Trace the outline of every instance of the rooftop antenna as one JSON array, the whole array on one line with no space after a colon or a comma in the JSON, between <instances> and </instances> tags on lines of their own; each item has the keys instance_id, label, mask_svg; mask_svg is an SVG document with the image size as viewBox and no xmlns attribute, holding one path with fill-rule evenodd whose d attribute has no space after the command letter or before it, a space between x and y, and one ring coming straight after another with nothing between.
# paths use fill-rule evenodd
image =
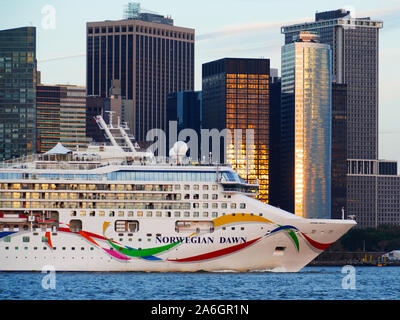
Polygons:
<instances>
[{"instance_id":1,"label":"rooftop antenna","mask_svg":"<svg viewBox=\"0 0 400 320\"><path fill-rule=\"evenodd\" d=\"M140 3L136 2L130 2L125 6L124 13L124 19L135 19L139 18L140 12L141 12Z\"/></svg>"}]
</instances>

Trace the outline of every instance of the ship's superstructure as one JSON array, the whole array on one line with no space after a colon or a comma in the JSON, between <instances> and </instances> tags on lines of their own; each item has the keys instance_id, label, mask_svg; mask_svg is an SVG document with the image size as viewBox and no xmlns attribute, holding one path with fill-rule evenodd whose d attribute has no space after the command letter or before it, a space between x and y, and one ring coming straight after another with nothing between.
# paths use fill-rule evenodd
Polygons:
<instances>
[{"instance_id":1,"label":"ship's superstructure","mask_svg":"<svg viewBox=\"0 0 400 320\"><path fill-rule=\"evenodd\" d=\"M228 166L209 164L185 164L179 147L171 153L175 157L169 161L161 161L148 152L138 151L122 125L115 128L104 123L102 117L96 117L97 121L110 139L111 145L91 145L84 151L71 151L59 144L47 153L2 163L0 169L0 270L41 270L45 266L51 265L58 271L207 271L230 270L235 271L266 270L298 271L355 225L353 220L304 219L256 200L257 186L248 184ZM121 146L116 140L110 129L118 129L125 145Z\"/></svg>"}]
</instances>

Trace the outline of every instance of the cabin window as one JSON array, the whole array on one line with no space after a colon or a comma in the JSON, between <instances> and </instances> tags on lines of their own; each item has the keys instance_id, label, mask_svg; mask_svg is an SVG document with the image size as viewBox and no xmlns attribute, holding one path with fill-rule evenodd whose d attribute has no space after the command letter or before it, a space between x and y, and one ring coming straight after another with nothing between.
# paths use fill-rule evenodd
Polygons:
<instances>
[{"instance_id":1,"label":"cabin window","mask_svg":"<svg viewBox=\"0 0 400 320\"><path fill-rule=\"evenodd\" d=\"M129 232L131 233L140 231L139 230L139 222L136 220L116 220L115 223L115 231L120 233L121 232Z\"/></svg>"},{"instance_id":2,"label":"cabin window","mask_svg":"<svg viewBox=\"0 0 400 320\"><path fill-rule=\"evenodd\" d=\"M245 209L246 208L246 204L244 203L240 203L240 209Z\"/></svg>"},{"instance_id":3,"label":"cabin window","mask_svg":"<svg viewBox=\"0 0 400 320\"><path fill-rule=\"evenodd\" d=\"M214 230L214 223L211 221L176 221L175 226L176 232L188 232L192 233L195 232L199 233L200 232L213 232Z\"/></svg>"},{"instance_id":4,"label":"cabin window","mask_svg":"<svg viewBox=\"0 0 400 320\"><path fill-rule=\"evenodd\" d=\"M80 220L70 220L70 228L71 232L78 232L82 231L82 221Z\"/></svg>"},{"instance_id":5,"label":"cabin window","mask_svg":"<svg viewBox=\"0 0 400 320\"><path fill-rule=\"evenodd\" d=\"M28 236L24 236L23 238L23 242L30 242L30 237Z\"/></svg>"}]
</instances>

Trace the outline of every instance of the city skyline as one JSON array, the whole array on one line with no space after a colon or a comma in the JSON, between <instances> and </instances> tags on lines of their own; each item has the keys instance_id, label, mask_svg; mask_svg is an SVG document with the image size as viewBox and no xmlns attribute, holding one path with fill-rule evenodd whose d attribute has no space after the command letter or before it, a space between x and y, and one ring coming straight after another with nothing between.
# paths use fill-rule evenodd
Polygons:
<instances>
[{"instance_id":1,"label":"city skyline","mask_svg":"<svg viewBox=\"0 0 400 320\"><path fill-rule=\"evenodd\" d=\"M400 15L400 6L394 1L381 1L379 9L373 1L356 2L333 5L327 1L299 3L290 0L277 3L270 1L229 1L221 1L217 3L205 2L200 3L192 2L189 7L177 1L165 3L154 0L140 1L143 9L172 17L175 25L194 28L196 33L195 90L201 90L201 65L206 62L225 57L240 57L267 58L271 60L271 67L280 69L280 49L284 42L284 36L279 32L282 25L306 21L311 21L315 12L343 8L354 10L357 16L371 16L371 18L383 20L384 24L380 37L380 77L379 132L379 158L400 161L400 148L395 148L397 140L400 136L398 121L400 117L395 98L396 75L399 68L395 59L400 50L399 44L393 42L400 29L394 22ZM124 5L129 1L100 2L101 5L93 6L93 1L87 1L83 4L73 1L66 4L60 1L37 1L33 3L20 0L5 4L5 9L0 14L2 23L0 29L12 28L24 25L33 25L37 27L37 50L38 68L42 73L42 83L49 84L61 83L65 84L86 85L85 38L86 21L122 19ZM51 21L51 7L55 10L55 20ZM292 10L286 10L289 3Z\"/></svg>"}]
</instances>

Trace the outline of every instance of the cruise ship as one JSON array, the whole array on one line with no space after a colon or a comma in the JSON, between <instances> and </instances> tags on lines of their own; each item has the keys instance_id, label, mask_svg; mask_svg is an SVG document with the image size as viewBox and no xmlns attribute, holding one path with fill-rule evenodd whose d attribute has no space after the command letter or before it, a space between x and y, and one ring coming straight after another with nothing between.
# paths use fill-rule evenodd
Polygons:
<instances>
[{"instance_id":1,"label":"cruise ship","mask_svg":"<svg viewBox=\"0 0 400 320\"><path fill-rule=\"evenodd\" d=\"M171 151L169 161L160 161L149 152L141 151L133 144L124 126L113 127L99 116L95 119L111 141L106 144L91 144L84 150L72 151L59 144L48 152L0 163L0 271L42 271L45 266L51 266L57 271L139 271L162 272L228 271L237 272L260 271L296 272L300 270L343 235L357 223L352 220L306 219L256 200L257 186L246 183L229 165L190 163L183 161L186 150L184 143L178 142ZM115 132L116 128L122 141L117 142Z\"/></svg>"}]
</instances>

